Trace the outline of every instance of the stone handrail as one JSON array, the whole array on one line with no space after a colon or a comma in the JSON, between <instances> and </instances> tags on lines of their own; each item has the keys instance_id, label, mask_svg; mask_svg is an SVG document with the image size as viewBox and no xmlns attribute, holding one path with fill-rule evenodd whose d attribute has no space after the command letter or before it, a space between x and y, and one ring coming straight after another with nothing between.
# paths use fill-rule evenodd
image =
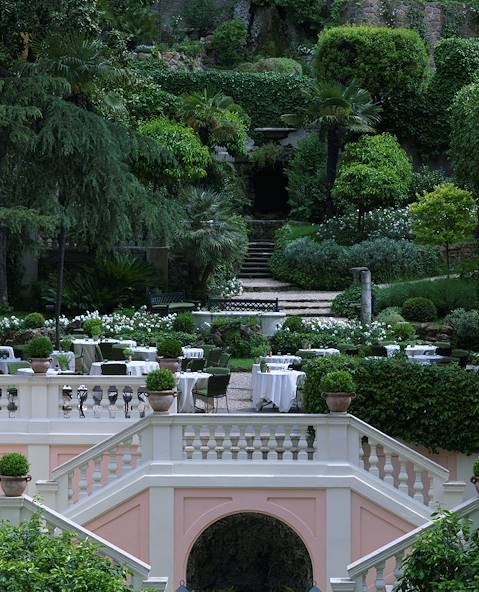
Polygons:
<instances>
[{"instance_id":1,"label":"stone handrail","mask_svg":"<svg viewBox=\"0 0 479 592\"><path fill-rule=\"evenodd\" d=\"M151 412L147 399L144 394L144 376L125 376L55 375L16 374L18 375L0 375L0 420L53 419L59 420L88 419L120 419L135 420ZM82 384L87 388L87 393L79 393L79 388ZM85 396L80 408L80 394ZM72 390L63 388L68 385ZM128 408L124 405L128 401Z\"/></svg>"},{"instance_id":2,"label":"stone handrail","mask_svg":"<svg viewBox=\"0 0 479 592\"><path fill-rule=\"evenodd\" d=\"M145 587L158 590L166 590L167 578L149 578L150 566L144 562L88 530L49 508L27 496L10 498L6 497L0 497L0 513L14 524L27 520L35 513L39 513L48 531L53 533L58 532L72 532L77 540L87 540L99 544L99 553L111 559L114 563L124 566L131 574L131 584L134 590L139 590Z\"/></svg>"},{"instance_id":3,"label":"stone handrail","mask_svg":"<svg viewBox=\"0 0 479 592\"><path fill-rule=\"evenodd\" d=\"M368 473L371 478L380 480L391 491L413 499L422 506L431 506L444 499L444 484L448 478L448 470L351 415L261 414L187 414L159 415L153 414L128 427L56 468L51 476L58 486L58 508L68 507L92 495L117 479L147 463L182 463L185 471L189 464L194 469L195 463L253 463L258 466L265 463L280 463L289 467L316 464L349 467L350 474Z\"/></svg>"},{"instance_id":4,"label":"stone handrail","mask_svg":"<svg viewBox=\"0 0 479 592\"><path fill-rule=\"evenodd\" d=\"M371 590L375 592L385 591L385 585L394 587L400 580L403 574L402 563L407 552L422 533L432 528L434 524L432 520L417 528L375 551L350 564L347 568L349 578L330 578L330 584L333 592L351 592ZM462 503L451 510L462 517L474 517L475 526L479 526L479 498L473 498Z\"/></svg>"}]
</instances>

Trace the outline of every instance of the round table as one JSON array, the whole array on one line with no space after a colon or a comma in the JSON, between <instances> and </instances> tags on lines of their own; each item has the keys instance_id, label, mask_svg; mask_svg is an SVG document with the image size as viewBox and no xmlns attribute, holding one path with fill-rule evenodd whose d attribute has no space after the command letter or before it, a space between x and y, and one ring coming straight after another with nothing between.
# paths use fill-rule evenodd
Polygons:
<instances>
[{"instance_id":1,"label":"round table","mask_svg":"<svg viewBox=\"0 0 479 592\"><path fill-rule=\"evenodd\" d=\"M384 348L385 348L387 353L387 357L393 357L399 353L400 351L400 346L397 344L388 344L390 345L385 345Z\"/></svg>"},{"instance_id":2,"label":"round table","mask_svg":"<svg viewBox=\"0 0 479 592\"><path fill-rule=\"evenodd\" d=\"M120 339L106 338L101 340L90 338L72 339L75 355L82 357L82 364L84 372L90 372L91 366L97 358L96 351L97 353L97 346L101 343L110 343L119 344L125 347L133 347L137 345L136 341L127 339Z\"/></svg>"},{"instance_id":3,"label":"round table","mask_svg":"<svg viewBox=\"0 0 479 592\"><path fill-rule=\"evenodd\" d=\"M253 391L256 389L257 381L257 376L261 371L261 364L253 364L252 369L251 384L251 388ZM288 370L289 364L285 363L275 362L266 362L266 366L270 371L275 370L284 370L284 371Z\"/></svg>"},{"instance_id":4,"label":"round table","mask_svg":"<svg viewBox=\"0 0 479 592\"><path fill-rule=\"evenodd\" d=\"M255 387L252 391L253 404L258 410L261 406L263 401L271 402L278 407L280 412L288 412L296 398L297 386L298 379L305 377L305 372L295 371L274 370L270 372L258 373L256 376Z\"/></svg>"},{"instance_id":5,"label":"round table","mask_svg":"<svg viewBox=\"0 0 479 592\"><path fill-rule=\"evenodd\" d=\"M114 361L109 362L94 362L91 366L90 371L90 375L98 376L102 375L102 366L103 364L107 366L110 364L120 364L125 363L127 370L127 375L134 376L141 376L159 368L159 364L157 362L147 361L134 361L128 362Z\"/></svg>"},{"instance_id":6,"label":"round table","mask_svg":"<svg viewBox=\"0 0 479 592\"><path fill-rule=\"evenodd\" d=\"M177 411L180 413L194 413L195 411L194 407L193 388L200 379L208 379L212 374L201 372L178 372L175 374L179 391L177 401Z\"/></svg>"},{"instance_id":7,"label":"round table","mask_svg":"<svg viewBox=\"0 0 479 592\"><path fill-rule=\"evenodd\" d=\"M134 352L136 358L141 358L141 360L148 361L156 361L157 355L157 347L141 346L134 346L129 348Z\"/></svg>"},{"instance_id":8,"label":"round table","mask_svg":"<svg viewBox=\"0 0 479 592\"><path fill-rule=\"evenodd\" d=\"M267 356L263 356L259 359L268 363L283 363L289 365L295 363L301 363L302 361L301 357L295 355L289 354L284 355L282 354L278 354L276 355Z\"/></svg>"},{"instance_id":9,"label":"round table","mask_svg":"<svg viewBox=\"0 0 479 592\"><path fill-rule=\"evenodd\" d=\"M313 348L309 349L302 349L298 350L298 354L309 354L309 353L319 357L335 355L339 355L340 354L340 350L335 348Z\"/></svg>"},{"instance_id":10,"label":"round table","mask_svg":"<svg viewBox=\"0 0 479 592\"><path fill-rule=\"evenodd\" d=\"M202 359L204 356L204 350L201 348L182 347L182 351L183 357L189 359L197 358L198 359Z\"/></svg>"}]
</instances>

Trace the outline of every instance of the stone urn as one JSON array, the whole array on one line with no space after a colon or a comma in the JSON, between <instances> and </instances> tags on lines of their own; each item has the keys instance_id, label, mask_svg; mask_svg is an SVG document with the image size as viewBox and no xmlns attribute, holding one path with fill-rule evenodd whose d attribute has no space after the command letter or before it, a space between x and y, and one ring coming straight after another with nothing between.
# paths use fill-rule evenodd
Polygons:
<instances>
[{"instance_id":1,"label":"stone urn","mask_svg":"<svg viewBox=\"0 0 479 592\"><path fill-rule=\"evenodd\" d=\"M479 495L479 475L473 475L470 480L475 486L477 492Z\"/></svg>"},{"instance_id":2,"label":"stone urn","mask_svg":"<svg viewBox=\"0 0 479 592\"><path fill-rule=\"evenodd\" d=\"M51 358L31 358L31 363L33 371L36 374L46 374L49 368L50 368Z\"/></svg>"},{"instance_id":3,"label":"stone urn","mask_svg":"<svg viewBox=\"0 0 479 592\"><path fill-rule=\"evenodd\" d=\"M31 475L21 476L8 476L0 475L0 485L6 497L17 497L21 496L24 492L26 488L27 484L31 479Z\"/></svg>"},{"instance_id":4,"label":"stone urn","mask_svg":"<svg viewBox=\"0 0 479 592\"><path fill-rule=\"evenodd\" d=\"M154 413L158 413L167 414L177 395L176 390L173 389L169 390L165 390L159 391L147 390L149 403Z\"/></svg>"},{"instance_id":5,"label":"stone urn","mask_svg":"<svg viewBox=\"0 0 479 592\"><path fill-rule=\"evenodd\" d=\"M159 364L160 368L165 368L169 370L173 373L173 374L177 372L179 367L179 359L177 358L172 358L158 357L157 360Z\"/></svg>"},{"instance_id":6,"label":"stone urn","mask_svg":"<svg viewBox=\"0 0 479 592\"><path fill-rule=\"evenodd\" d=\"M353 392L323 392L322 395L325 399L327 405L330 412L339 413L347 413L352 401L357 395Z\"/></svg>"}]
</instances>

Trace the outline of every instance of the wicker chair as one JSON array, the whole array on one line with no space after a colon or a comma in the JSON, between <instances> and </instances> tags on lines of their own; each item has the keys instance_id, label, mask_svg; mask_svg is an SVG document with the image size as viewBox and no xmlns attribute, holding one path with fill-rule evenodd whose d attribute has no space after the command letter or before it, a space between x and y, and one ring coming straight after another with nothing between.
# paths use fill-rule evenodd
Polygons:
<instances>
[{"instance_id":1,"label":"wicker chair","mask_svg":"<svg viewBox=\"0 0 479 592\"><path fill-rule=\"evenodd\" d=\"M106 364L101 364L101 371L102 375L127 375L127 367L126 363L121 363L115 364L110 363Z\"/></svg>"},{"instance_id":2,"label":"wicker chair","mask_svg":"<svg viewBox=\"0 0 479 592\"><path fill-rule=\"evenodd\" d=\"M198 398L205 402L208 410L210 400L213 400L213 411L217 411L218 407L217 402L219 398L225 398L227 411L229 414L229 408L228 404L227 391L230 379L230 373L226 374L218 374L210 376L208 379L207 385L205 389L201 388L194 390L193 392L196 408L196 399Z\"/></svg>"}]
</instances>

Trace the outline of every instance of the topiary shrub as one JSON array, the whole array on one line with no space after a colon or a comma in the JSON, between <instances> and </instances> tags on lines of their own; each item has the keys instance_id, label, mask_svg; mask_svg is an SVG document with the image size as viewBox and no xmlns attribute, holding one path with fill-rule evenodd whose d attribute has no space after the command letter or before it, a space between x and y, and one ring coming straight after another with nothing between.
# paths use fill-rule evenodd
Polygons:
<instances>
[{"instance_id":1,"label":"topiary shrub","mask_svg":"<svg viewBox=\"0 0 479 592\"><path fill-rule=\"evenodd\" d=\"M176 387L176 381L174 376L172 372L165 368L159 368L148 373L146 377L146 389L149 391L162 391L171 390Z\"/></svg>"},{"instance_id":2,"label":"topiary shrub","mask_svg":"<svg viewBox=\"0 0 479 592\"><path fill-rule=\"evenodd\" d=\"M345 370L337 370L326 373L321 379L320 384L321 392L341 392L352 393L355 389L355 385L351 373Z\"/></svg>"},{"instance_id":3,"label":"topiary shrub","mask_svg":"<svg viewBox=\"0 0 479 592\"><path fill-rule=\"evenodd\" d=\"M27 355L31 358L43 358L45 359L50 357L53 351L53 346L50 338L45 336L33 338L28 344L26 350Z\"/></svg>"},{"instance_id":4,"label":"topiary shrub","mask_svg":"<svg viewBox=\"0 0 479 592\"><path fill-rule=\"evenodd\" d=\"M9 476L26 476L30 469L30 464L26 456L20 453L13 452L3 455L0 459L0 475Z\"/></svg>"},{"instance_id":5,"label":"topiary shrub","mask_svg":"<svg viewBox=\"0 0 479 592\"><path fill-rule=\"evenodd\" d=\"M422 297L417 297L413 298L410 298L405 301L402 306L402 314L407 321L426 322L437 320L437 310L435 305L430 299Z\"/></svg>"},{"instance_id":6,"label":"topiary shrub","mask_svg":"<svg viewBox=\"0 0 479 592\"><path fill-rule=\"evenodd\" d=\"M180 341L176 339L172 338L165 338L158 343L158 352L159 356L166 358L174 359L179 357L182 353L182 346Z\"/></svg>"},{"instance_id":7,"label":"topiary shrub","mask_svg":"<svg viewBox=\"0 0 479 592\"><path fill-rule=\"evenodd\" d=\"M293 332L301 332L305 330L303 319L299 316L290 316L292 317L287 317L282 327L284 331L286 329Z\"/></svg>"},{"instance_id":8,"label":"topiary shrub","mask_svg":"<svg viewBox=\"0 0 479 592\"><path fill-rule=\"evenodd\" d=\"M246 25L240 19L233 19L223 23L213 32L213 40L209 49L213 54L216 63L221 66L233 66L244 60L248 34Z\"/></svg>"},{"instance_id":9,"label":"topiary shrub","mask_svg":"<svg viewBox=\"0 0 479 592\"><path fill-rule=\"evenodd\" d=\"M379 313L376 318L377 321L393 326L398 323L401 323L405 321L404 317L401 314L401 307L388 307Z\"/></svg>"},{"instance_id":10,"label":"topiary shrub","mask_svg":"<svg viewBox=\"0 0 479 592\"><path fill-rule=\"evenodd\" d=\"M333 27L322 31L319 37L314 68L316 76L320 81L338 80L344 84L350 83L354 78L360 87L368 90L374 99L383 105L382 122L383 129L391 130L399 136L411 135L414 131L410 123L418 98L426 80L429 62L428 53L424 42L416 31L409 29L383 27L364 25Z\"/></svg>"},{"instance_id":11,"label":"topiary shrub","mask_svg":"<svg viewBox=\"0 0 479 592\"><path fill-rule=\"evenodd\" d=\"M44 316L40 313L36 312L32 312L26 316L23 320L23 324L26 329L32 329L43 328L45 324L45 320Z\"/></svg>"},{"instance_id":12,"label":"topiary shrub","mask_svg":"<svg viewBox=\"0 0 479 592\"><path fill-rule=\"evenodd\" d=\"M184 312L176 315L176 316L173 322L173 330L175 331L187 333L194 333L195 328L195 324L193 314L190 312Z\"/></svg>"},{"instance_id":13,"label":"topiary shrub","mask_svg":"<svg viewBox=\"0 0 479 592\"><path fill-rule=\"evenodd\" d=\"M272 72L288 74L286 73L302 75L303 71L301 64L292 58L278 57L273 57L271 58L264 58L252 63L248 62L238 65L237 70L245 72Z\"/></svg>"}]
</instances>

